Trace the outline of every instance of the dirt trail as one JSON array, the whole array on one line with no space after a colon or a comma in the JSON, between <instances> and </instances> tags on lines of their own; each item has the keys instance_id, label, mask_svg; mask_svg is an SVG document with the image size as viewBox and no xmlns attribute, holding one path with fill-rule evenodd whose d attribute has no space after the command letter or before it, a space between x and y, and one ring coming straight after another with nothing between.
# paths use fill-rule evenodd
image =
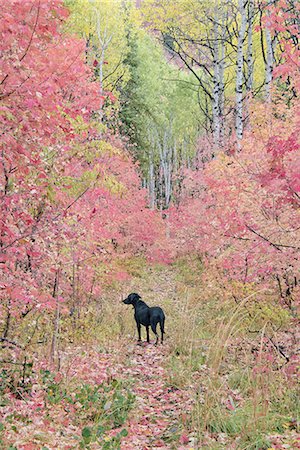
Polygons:
<instances>
[{"instance_id":1,"label":"dirt trail","mask_svg":"<svg viewBox=\"0 0 300 450\"><path fill-rule=\"evenodd\" d=\"M132 390L136 397L135 406L128 422L125 426L129 433L126 439L122 440L121 450L142 450L192 448L191 444L185 436L184 429L184 424L192 407L194 395L191 388L181 389L170 384L167 363L170 352L167 340L171 338L168 334L169 323L167 313L166 324L167 337L165 346L143 343L142 347L135 343L127 347L125 366L121 365L117 368L117 377L134 380ZM146 278L134 278L128 285L128 292L138 292L146 302L152 305L160 305L169 309L178 295L177 290L178 284L175 271L170 271L168 267L162 267L158 270L147 270ZM135 328L134 319L132 323L133 329ZM141 330L144 335L146 330Z\"/></svg>"},{"instance_id":2,"label":"dirt trail","mask_svg":"<svg viewBox=\"0 0 300 450\"><path fill-rule=\"evenodd\" d=\"M11 445L19 450L38 450L42 448L63 450L79 448L99 449L104 448L119 449L112 438L125 429L129 434L121 440L120 450L190 449L194 448L185 431L194 396L192 388L180 389L170 383L169 365L170 357L170 332L167 313L167 333L166 344L155 346L153 341L149 344L137 345L135 325L131 310L126 312L131 321L126 323L126 339L123 334L118 339L91 345L87 343L80 346L69 345L60 351L60 370L58 374L49 367L47 359L37 359L34 364L34 373L31 381L32 387L27 398L14 396L7 390L3 404L0 408L0 419L3 423L0 435L0 448L7 448ZM101 437L94 440L94 433L98 425L92 418L102 414L101 398L91 394L96 386L109 386L113 379L124 382L124 386L134 395L134 402L125 422L118 428L106 429ZM139 292L149 305L160 305L167 310L173 307L173 299L177 296L175 275L169 270L163 268L159 271L149 270L143 278L136 278L129 283L125 290ZM142 329L143 339L146 331Z\"/></svg>"},{"instance_id":3,"label":"dirt trail","mask_svg":"<svg viewBox=\"0 0 300 450\"><path fill-rule=\"evenodd\" d=\"M165 359L168 353L168 347L156 346L153 344L145 344L141 346L133 345L128 348L127 355L129 363L128 367L120 366L116 369L120 377L133 380L134 384L132 390L136 397L136 400L133 412L126 426L129 433L127 437L122 441L121 450L144 450L188 448L182 444L187 444L182 427L192 406L192 394L188 389L182 390L168 384L168 379L167 372L164 366ZM181 447L178 447L178 435L182 443Z\"/></svg>"}]
</instances>

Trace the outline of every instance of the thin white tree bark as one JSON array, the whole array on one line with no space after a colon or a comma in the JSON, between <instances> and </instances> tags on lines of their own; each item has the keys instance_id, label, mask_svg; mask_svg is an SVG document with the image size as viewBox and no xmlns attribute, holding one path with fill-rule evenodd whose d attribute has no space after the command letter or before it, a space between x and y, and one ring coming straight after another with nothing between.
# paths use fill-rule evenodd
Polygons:
<instances>
[{"instance_id":1,"label":"thin white tree bark","mask_svg":"<svg viewBox=\"0 0 300 450\"><path fill-rule=\"evenodd\" d=\"M246 25L246 15L245 0L238 0L238 9L240 16L240 26L238 32L237 58L236 69L236 119L235 123L236 131L236 135L239 143L243 136L243 84L244 80L243 71L243 56L244 58L243 50L243 46L245 37Z\"/></svg>"},{"instance_id":2,"label":"thin white tree bark","mask_svg":"<svg viewBox=\"0 0 300 450\"><path fill-rule=\"evenodd\" d=\"M148 186L149 192L149 198L150 208L153 209L155 208L156 199L155 192L155 174L154 159L153 148L151 148L149 158L149 188Z\"/></svg>"},{"instance_id":3,"label":"thin white tree bark","mask_svg":"<svg viewBox=\"0 0 300 450\"><path fill-rule=\"evenodd\" d=\"M222 11L221 23L220 40L220 59L219 82L219 107L220 129L220 135L219 139L221 147L222 146L224 137L224 119L225 97L225 81L224 77L225 71L225 61L226 51L225 47L226 29L225 27L227 11L225 8Z\"/></svg>"},{"instance_id":4,"label":"thin white tree bark","mask_svg":"<svg viewBox=\"0 0 300 450\"><path fill-rule=\"evenodd\" d=\"M266 60L265 79L266 97L267 101L271 101L271 90L273 77L274 57L274 51L271 32L268 28L265 29L266 47Z\"/></svg>"},{"instance_id":5,"label":"thin white tree bark","mask_svg":"<svg viewBox=\"0 0 300 450\"><path fill-rule=\"evenodd\" d=\"M169 207L171 199L172 191L172 181L173 163L172 161L173 157L172 136L172 131L168 130L165 130L162 141L161 143L158 136L158 147L159 151L162 180L163 207L166 209Z\"/></svg>"},{"instance_id":6,"label":"thin white tree bark","mask_svg":"<svg viewBox=\"0 0 300 450\"><path fill-rule=\"evenodd\" d=\"M222 144L224 133L224 118L225 96L225 82L224 78L225 70L225 62L226 50L225 46L226 30L225 24L227 19L227 10L222 3L217 0L214 7L213 32L213 46L212 50L213 62L213 77L212 81L213 85L212 94L212 123L213 133L214 151L218 150Z\"/></svg>"},{"instance_id":7,"label":"thin white tree bark","mask_svg":"<svg viewBox=\"0 0 300 450\"><path fill-rule=\"evenodd\" d=\"M213 34L214 38L213 49L213 81L212 104L213 128L213 136L215 150L219 147L221 122L220 119L220 68L219 45L219 22L218 24L219 17L218 2L217 2L214 9L214 19Z\"/></svg>"},{"instance_id":8,"label":"thin white tree bark","mask_svg":"<svg viewBox=\"0 0 300 450\"><path fill-rule=\"evenodd\" d=\"M245 126L250 127L251 123L249 119L250 115L250 103L252 96L253 92L254 74L254 65L253 42L253 30L255 9L254 0L248 0L247 19L247 42L246 63L245 76L246 92L246 96L244 102L244 120Z\"/></svg>"},{"instance_id":9,"label":"thin white tree bark","mask_svg":"<svg viewBox=\"0 0 300 450\"><path fill-rule=\"evenodd\" d=\"M248 3L248 24L247 47L247 74L246 87L247 93L251 93L253 89L254 71L254 66L253 43L253 34L254 12L254 0L249 0Z\"/></svg>"},{"instance_id":10,"label":"thin white tree bark","mask_svg":"<svg viewBox=\"0 0 300 450\"><path fill-rule=\"evenodd\" d=\"M101 18L99 10L97 8L93 8L96 15L96 30L99 43L99 50L100 52L98 64L99 72L99 92L100 98L99 113L100 121L103 122L103 96L104 92L103 87L103 71L105 60L105 53L112 39L113 35L109 35L106 27L102 32Z\"/></svg>"}]
</instances>

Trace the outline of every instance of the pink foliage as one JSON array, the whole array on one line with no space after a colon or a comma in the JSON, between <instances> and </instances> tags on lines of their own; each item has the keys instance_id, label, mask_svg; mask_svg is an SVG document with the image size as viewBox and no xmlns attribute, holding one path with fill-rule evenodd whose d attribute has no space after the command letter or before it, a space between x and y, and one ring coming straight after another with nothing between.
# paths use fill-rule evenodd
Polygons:
<instances>
[{"instance_id":1,"label":"pink foliage","mask_svg":"<svg viewBox=\"0 0 300 450\"><path fill-rule=\"evenodd\" d=\"M258 101L252 101L251 120L251 128L244 136L241 151L221 153L214 159L195 170L186 170L179 206L171 211L171 234L179 253L185 253L193 250L201 254L204 260L218 266L220 276L244 282L264 283L265 288L270 287L279 280L284 280L284 289L295 288L294 300L297 301L297 277L300 267L300 238L299 217L300 195L300 113L299 102L287 103L279 88L274 94L276 105L264 104ZM284 83L289 75L289 88L292 95L299 94L300 62L297 48L289 44L288 30L299 35L299 30L289 30L287 13L283 12L284 2L270 12L267 25L271 30L286 31L282 36L282 63L274 72Z\"/></svg>"},{"instance_id":2,"label":"pink foliage","mask_svg":"<svg viewBox=\"0 0 300 450\"><path fill-rule=\"evenodd\" d=\"M161 220L157 214L146 208L146 192L141 188L136 166L129 156L125 154L116 138L106 137L106 141L112 141L103 152L98 150L103 143L90 123L91 113L99 108L101 101L98 92L98 85L93 79L93 73L84 62L84 42L61 33L61 24L67 13L60 0L36 2L18 0L3 3L2 7L1 52L1 93L0 122L1 132L0 175L0 239L1 301L12 314L26 313L33 308L54 308L54 286L57 282L63 298L67 299L72 293L72 267L76 268L76 275L83 292L100 292L99 281L95 281L95 267L102 261L110 267L114 258L139 253L145 253L161 234ZM86 127L82 130L76 124L79 116ZM116 278L123 279L127 274L116 272Z\"/></svg>"}]
</instances>

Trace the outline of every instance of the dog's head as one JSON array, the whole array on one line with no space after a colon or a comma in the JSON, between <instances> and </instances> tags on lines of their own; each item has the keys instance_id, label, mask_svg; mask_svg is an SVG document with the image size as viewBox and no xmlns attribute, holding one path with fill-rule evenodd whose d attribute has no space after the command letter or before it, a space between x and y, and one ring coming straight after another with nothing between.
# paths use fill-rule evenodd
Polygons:
<instances>
[{"instance_id":1,"label":"dog's head","mask_svg":"<svg viewBox=\"0 0 300 450\"><path fill-rule=\"evenodd\" d=\"M132 305L135 306L137 302L141 299L140 295L139 295L136 293L131 293L127 298L123 300L123 303L128 305Z\"/></svg>"}]
</instances>

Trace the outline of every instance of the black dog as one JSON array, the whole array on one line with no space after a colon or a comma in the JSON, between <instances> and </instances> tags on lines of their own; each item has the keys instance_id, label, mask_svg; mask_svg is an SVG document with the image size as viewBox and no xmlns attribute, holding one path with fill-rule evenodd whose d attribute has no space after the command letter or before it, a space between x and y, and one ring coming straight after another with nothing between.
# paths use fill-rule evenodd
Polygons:
<instances>
[{"instance_id":1,"label":"black dog","mask_svg":"<svg viewBox=\"0 0 300 450\"><path fill-rule=\"evenodd\" d=\"M140 296L136 293L132 293L122 302L125 304L129 304L133 305L134 309L134 315L136 322L138 331L139 341L141 341L141 325L144 325L146 327L147 337L147 342L150 343L149 336L149 327L150 325L152 330L156 337L156 341L155 345L157 345L159 338L158 334L156 330L158 322L160 324L161 336L161 343L163 343L164 328L165 316L163 310L159 307L149 307L146 303L142 301Z\"/></svg>"}]
</instances>

